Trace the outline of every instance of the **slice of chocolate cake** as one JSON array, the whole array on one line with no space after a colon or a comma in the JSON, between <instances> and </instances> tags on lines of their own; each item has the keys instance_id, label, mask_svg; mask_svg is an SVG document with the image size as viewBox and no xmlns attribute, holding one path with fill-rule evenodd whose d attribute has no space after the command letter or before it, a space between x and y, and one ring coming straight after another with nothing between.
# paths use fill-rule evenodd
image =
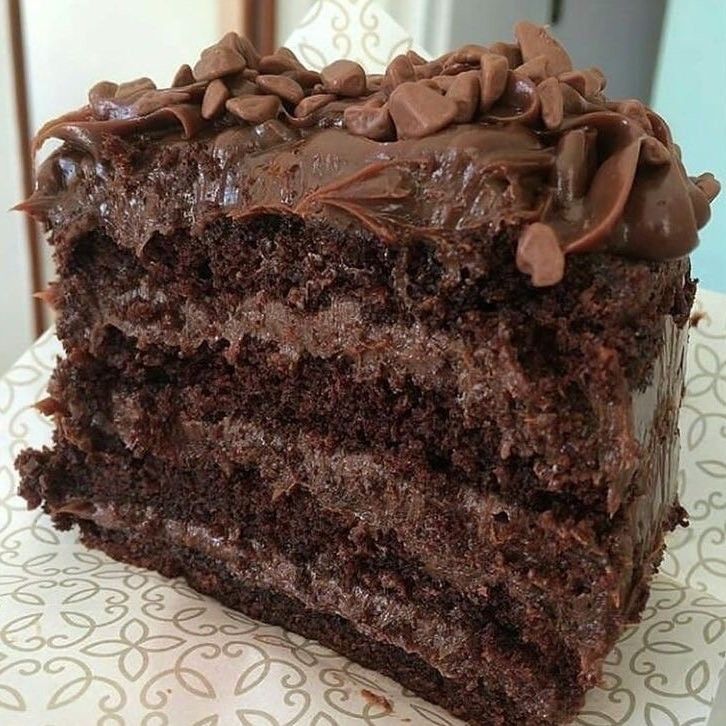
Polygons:
<instances>
[{"instance_id":1,"label":"slice of chocolate cake","mask_svg":"<svg viewBox=\"0 0 726 726\"><path fill-rule=\"evenodd\" d=\"M686 519L675 494L685 331L694 291L687 258L719 187L710 175L688 178L664 120L638 101L609 101L599 69L574 70L566 51L541 28L522 22L515 43L464 47L428 63L412 53L395 57L383 76L368 75L355 63L341 59L319 73L308 70L286 49L261 58L247 40L231 33L178 73L170 89L158 90L149 79L95 85L86 106L44 126L36 141L64 140L39 170L36 193L21 206L47 225L60 277L48 291L67 356L58 366L42 409L56 419L54 447L20 455L21 493L32 507L43 506L60 529L78 525L84 541L116 558L187 578L194 587L252 615L319 640L476 724L558 724L572 716L601 672L602 660L628 622L638 619L668 531Z\"/></svg>"}]
</instances>

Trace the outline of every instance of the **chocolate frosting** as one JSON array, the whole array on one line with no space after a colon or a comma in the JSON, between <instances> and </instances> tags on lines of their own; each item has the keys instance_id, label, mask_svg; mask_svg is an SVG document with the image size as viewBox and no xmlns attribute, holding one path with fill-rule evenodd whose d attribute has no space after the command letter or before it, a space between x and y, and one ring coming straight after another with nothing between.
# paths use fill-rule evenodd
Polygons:
<instances>
[{"instance_id":1,"label":"chocolate frosting","mask_svg":"<svg viewBox=\"0 0 726 726\"><path fill-rule=\"evenodd\" d=\"M193 193L176 201L184 218L196 224L216 213L243 216L269 211L324 217L337 224L363 224L388 244L423 237L454 242L468 231L512 225L521 229L515 262L537 287L558 284L565 272L565 255L601 250L647 260L663 260L683 256L694 248L720 186L710 174L689 178L664 120L637 100L610 101L602 94L606 79L598 69L575 70L565 50L545 29L523 21L515 27L516 44L468 45L429 62L412 53L395 57L383 76L367 75L354 61L336 61L319 73L307 70L287 48L261 58L248 41L232 32L203 53L193 69L182 65L170 89L159 89L146 77L120 85L103 81L90 89L88 106L47 123L35 137L35 150L52 136L66 143L41 166L35 193L19 206L54 227L72 215L115 231L135 229L134 246L141 247L155 230L154 205L142 200L146 223L133 218L140 210L98 189L115 174L134 174L134 150L146 142L161 149L179 143L205 144L216 164L199 170ZM148 177L150 169L135 168L138 177Z\"/></svg>"}]
</instances>

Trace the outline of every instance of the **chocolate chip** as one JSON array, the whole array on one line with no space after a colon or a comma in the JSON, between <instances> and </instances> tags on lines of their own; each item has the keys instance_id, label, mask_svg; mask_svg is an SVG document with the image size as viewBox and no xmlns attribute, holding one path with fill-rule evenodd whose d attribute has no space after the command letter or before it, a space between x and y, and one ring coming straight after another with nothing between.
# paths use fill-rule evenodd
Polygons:
<instances>
[{"instance_id":1,"label":"chocolate chip","mask_svg":"<svg viewBox=\"0 0 726 726\"><path fill-rule=\"evenodd\" d=\"M366 76L364 70L359 64L349 60L337 60L327 66L322 70L321 75L323 86L326 92L348 97L357 97L363 95L366 90Z\"/></svg>"},{"instance_id":2,"label":"chocolate chip","mask_svg":"<svg viewBox=\"0 0 726 726\"><path fill-rule=\"evenodd\" d=\"M480 101L480 82L479 80L480 72L476 70L461 73L454 77L451 84L446 92L446 97L451 99L456 105L457 111L453 121L456 123L467 123L472 120L478 109Z\"/></svg>"},{"instance_id":3,"label":"chocolate chip","mask_svg":"<svg viewBox=\"0 0 726 726\"><path fill-rule=\"evenodd\" d=\"M295 53L290 49L282 45L276 52L278 56L286 59L295 64L298 69L303 70L306 68L297 57Z\"/></svg>"},{"instance_id":4,"label":"chocolate chip","mask_svg":"<svg viewBox=\"0 0 726 726\"><path fill-rule=\"evenodd\" d=\"M516 71L520 74L528 77L536 83L540 83L551 75L548 70L548 62L546 56L541 55L529 60L516 68Z\"/></svg>"},{"instance_id":5,"label":"chocolate chip","mask_svg":"<svg viewBox=\"0 0 726 726\"><path fill-rule=\"evenodd\" d=\"M566 204L585 196L595 163L594 150L595 132L579 128L567 132L561 137L557 145L554 170L556 193L558 201Z\"/></svg>"},{"instance_id":6,"label":"chocolate chip","mask_svg":"<svg viewBox=\"0 0 726 726\"><path fill-rule=\"evenodd\" d=\"M240 38L240 46L248 66L253 69L258 69L261 57L261 55L250 39L243 35Z\"/></svg>"},{"instance_id":7,"label":"chocolate chip","mask_svg":"<svg viewBox=\"0 0 726 726\"><path fill-rule=\"evenodd\" d=\"M190 85L194 83L194 78L191 67L187 64L183 64L178 69L172 81L171 87L173 88Z\"/></svg>"},{"instance_id":8,"label":"chocolate chip","mask_svg":"<svg viewBox=\"0 0 726 726\"><path fill-rule=\"evenodd\" d=\"M315 94L305 98L299 102L294 111L295 118L304 118L309 116L338 98L333 94Z\"/></svg>"},{"instance_id":9,"label":"chocolate chip","mask_svg":"<svg viewBox=\"0 0 726 726\"><path fill-rule=\"evenodd\" d=\"M523 63L522 56L519 46L515 44L499 42L494 42L489 48L489 52L493 54L500 55L506 58L508 63L509 69L514 69Z\"/></svg>"},{"instance_id":10,"label":"chocolate chip","mask_svg":"<svg viewBox=\"0 0 726 726\"><path fill-rule=\"evenodd\" d=\"M237 32L230 31L219 41L218 45L222 45L231 49L239 53L245 58L247 66L253 68L257 68L260 60L260 55L252 42L245 36L240 36Z\"/></svg>"},{"instance_id":11,"label":"chocolate chip","mask_svg":"<svg viewBox=\"0 0 726 726\"><path fill-rule=\"evenodd\" d=\"M485 120L501 123L517 123L534 126L540 122L540 103L536 88L531 79L521 75L516 71L508 71L506 86L499 100L485 116Z\"/></svg>"},{"instance_id":12,"label":"chocolate chip","mask_svg":"<svg viewBox=\"0 0 726 726\"><path fill-rule=\"evenodd\" d=\"M246 66L246 61L240 52L225 45L217 44L202 51L200 59L194 66L193 75L196 80L211 80L242 71Z\"/></svg>"},{"instance_id":13,"label":"chocolate chip","mask_svg":"<svg viewBox=\"0 0 726 726\"><path fill-rule=\"evenodd\" d=\"M367 87L368 91L373 92L377 92L382 88L383 84L384 76L381 74L367 74Z\"/></svg>"},{"instance_id":14,"label":"chocolate chip","mask_svg":"<svg viewBox=\"0 0 726 726\"><path fill-rule=\"evenodd\" d=\"M481 57L480 62L481 67L480 74L480 109L485 112L494 105L504 92L507 84L508 70L508 64L505 57L495 54L486 54Z\"/></svg>"},{"instance_id":15,"label":"chocolate chip","mask_svg":"<svg viewBox=\"0 0 726 726\"><path fill-rule=\"evenodd\" d=\"M259 61L258 69L260 73L269 74L281 74L287 71L300 70L304 70L304 67L293 53L285 48L280 48L274 54L262 56Z\"/></svg>"},{"instance_id":16,"label":"chocolate chip","mask_svg":"<svg viewBox=\"0 0 726 726\"><path fill-rule=\"evenodd\" d=\"M563 97L564 113L569 114L580 115L596 109L597 107L578 93L573 87L568 84L559 81L561 93Z\"/></svg>"},{"instance_id":17,"label":"chocolate chip","mask_svg":"<svg viewBox=\"0 0 726 726\"><path fill-rule=\"evenodd\" d=\"M448 55L447 59L444 62L444 69L456 64L479 65L480 56L489 52L488 48L484 46L475 44L466 44Z\"/></svg>"},{"instance_id":18,"label":"chocolate chip","mask_svg":"<svg viewBox=\"0 0 726 726\"><path fill-rule=\"evenodd\" d=\"M662 166L670 163L671 159L671 154L667 147L654 137L650 136L643 138L641 143L640 156L640 160L645 164L655 166Z\"/></svg>"},{"instance_id":19,"label":"chocolate chip","mask_svg":"<svg viewBox=\"0 0 726 726\"><path fill-rule=\"evenodd\" d=\"M108 81L101 81L92 86L88 93L88 102L95 115L100 118L104 115L105 102L109 99L114 98L118 88L118 84Z\"/></svg>"},{"instance_id":20,"label":"chocolate chip","mask_svg":"<svg viewBox=\"0 0 726 726\"><path fill-rule=\"evenodd\" d=\"M252 96L238 97L227 100L226 105L226 109L234 115L251 124L258 124L276 117L280 111L281 107L280 100L275 96L270 95L266 96Z\"/></svg>"},{"instance_id":21,"label":"chocolate chip","mask_svg":"<svg viewBox=\"0 0 726 726\"><path fill-rule=\"evenodd\" d=\"M625 100L607 103L607 107L627 117L641 126L644 130L650 134L653 130L645 107L643 103L636 99Z\"/></svg>"},{"instance_id":22,"label":"chocolate chip","mask_svg":"<svg viewBox=\"0 0 726 726\"><path fill-rule=\"evenodd\" d=\"M222 47L225 47L242 54L241 39L240 35L234 31L229 31L214 45Z\"/></svg>"},{"instance_id":23,"label":"chocolate chip","mask_svg":"<svg viewBox=\"0 0 726 726\"><path fill-rule=\"evenodd\" d=\"M222 80L216 79L211 81L207 87L202 101L201 110L202 117L206 119L211 119L222 113L225 107L225 103L230 96L230 91Z\"/></svg>"},{"instance_id":24,"label":"chocolate chip","mask_svg":"<svg viewBox=\"0 0 726 726\"><path fill-rule=\"evenodd\" d=\"M411 49L406 52L406 55L411 62L414 66L423 64L427 62L425 58L424 58L414 50Z\"/></svg>"},{"instance_id":25,"label":"chocolate chip","mask_svg":"<svg viewBox=\"0 0 726 726\"><path fill-rule=\"evenodd\" d=\"M189 93L180 90L172 89L164 90L150 90L145 92L135 99L130 107L134 116L144 116L163 108L185 103L189 101L190 97Z\"/></svg>"},{"instance_id":26,"label":"chocolate chip","mask_svg":"<svg viewBox=\"0 0 726 726\"><path fill-rule=\"evenodd\" d=\"M600 68L596 67L591 67L586 70L597 79L599 84L598 90L600 91L604 90L607 84L607 79L603 72Z\"/></svg>"},{"instance_id":27,"label":"chocolate chip","mask_svg":"<svg viewBox=\"0 0 726 726\"><path fill-rule=\"evenodd\" d=\"M441 95L420 82L408 82L400 85L392 92L389 102L389 109L395 125L399 139L420 138L433 134L449 125L455 118L458 110L456 104L451 99Z\"/></svg>"},{"instance_id":28,"label":"chocolate chip","mask_svg":"<svg viewBox=\"0 0 726 726\"><path fill-rule=\"evenodd\" d=\"M710 203L717 197L720 192L721 186L719 182L715 178L713 174L709 173L704 173L693 179L694 183Z\"/></svg>"},{"instance_id":29,"label":"chocolate chip","mask_svg":"<svg viewBox=\"0 0 726 726\"><path fill-rule=\"evenodd\" d=\"M260 94L260 90L255 82L246 75L247 69L239 73L225 77L224 81L226 85L230 90L232 96L252 95L256 95Z\"/></svg>"},{"instance_id":30,"label":"chocolate chip","mask_svg":"<svg viewBox=\"0 0 726 726\"><path fill-rule=\"evenodd\" d=\"M564 116L564 103L559 81L553 77L549 77L540 83L537 87L537 91L540 99L542 119L546 128L550 130L557 129L562 123Z\"/></svg>"},{"instance_id":31,"label":"chocolate chip","mask_svg":"<svg viewBox=\"0 0 726 726\"><path fill-rule=\"evenodd\" d=\"M304 89L308 89L321 82L320 72L310 70L304 69L306 70L299 70L287 71L283 74L295 81Z\"/></svg>"},{"instance_id":32,"label":"chocolate chip","mask_svg":"<svg viewBox=\"0 0 726 726\"><path fill-rule=\"evenodd\" d=\"M344 118L345 126L351 134L366 137L373 140L384 141L395 139L395 128L387 105L378 106L371 104L348 106L344 112Z\"/></svg>"},{"instance_id":33,"label":"chocolate chip","mask_svg":"<svg viewBox=\"0 0 726 726\"><path fill-rule=\"evenodd\" d=\"M449 89L457 76L451 76L439 75L441 76L436 76L430 79L423 79L421 82L433 89L445 94Z\"/></svg>"},{"instance_id":34,"label":"chocolate chip","mask_svg":"<svg viewBox=\"0 0 726 726\"><path fill-rule=\"evenodd\" d=\"M442 75L456 75L463 72L467 71L471 69L471 64L457 63L456 62L444 67L441 72Z\"/></svg>"},{"instance_id":35,"label":"chocolate chip","mask_svg":"<svg viewBox=\"0 0 726 726\"><path fill-rule=\"evenodd\" d=\"M398 55L390 62L386 68L383 81L383 88L389 93L402 83L416 80L416 75L413 63L407 55Z\"/></svg>"},{"instance_id":36,"label":"chocolate chip","mask_svg":"<svg viewBox=\"0 0 726 726\"><path fill-rule=\"evenodd\" d=\"M528 226L519 237L516 255L516 264L520 271L531 276L532 284L536 287L551 286L561 281L564 273L564 255L554 230L547 224L537 222Z\"/></svg>"},{"instance_id":37,"label":"chocolate chip","mask_svg":"<svg viewBox=\"0 0 726 726\"><path fill-rule=\"evenodd\" d=\"M515 34L521 50L523 61L526 62L540 55L546 56L549 70L551 74L556 75L572 70L572 63L568 54L558 41L549 34L545 28L526 21L521 21L515 25Z\"/></svg>"},{"instance_id":38,"label":"chocolate chip","mask_svg":"<svg viewBox=\"0 0 726 726\"><path fill-rule=\"evenodd\" d=\"M646 112L650 123L653 130L653 134L657 139L670 148L672 143L672 139L669 128L665 121L660 116L650 109L647 109Z\"/></svg>"},{"instance_id":39,"label":"chocolate chip","mask_svg":"<svg viewBox=\"0 0 726 726\"><path fill-rule=\"evenodd\" d=\"M155 84L149 77L141 77L130 81L119 84L116 91L115 96L117 99L129 98L143 92L157 89Z\"/></svg>"},{"instance_id":40,"label":"chocolate chip","mask_svg":"<svg viewBox=\"0 0 726 726\"><path fill-rule=\"evenodd\" d=\"M602 74L598 75L590 70L574 70L559 74L558 79L562 82L568 84L580 93L583 97L588 98L593 96L601 90L604 78Z\"/></svg>"},{"instance_id":41,"label":"chocolate chip","mask_svg":"<svg viewBox=\"0 0 726 726\"><path fill-rule=\"evenodd\" d=\"M427 62L423 64L414 66L415 76L416 80L431 78L442 74L443 68L443 62L439 59Z\"/></svg>"},{"instance_id":42,"label":"chocolate chip","mask_svg":"<svg viewBox=\"0 0 726 726\"><path fill-rule=\"evenodd\" d=\"M149 79L144 77L120 84L104 81L96 84L89 90L89 103L96 118L103 120L131 118L147 114L144 110L148 103L148 99L142 104L141 111L133 105L148 92L156 92L155 84ZM184 101L189 99L189 94L184 94ZM155 105L153 99L149 105Z\"/></svg>"},{"instance_id":43,"label":"chocolate chip","mask_svg":"<svg viewBox=\"0 0 726 726\"><path fill-rule=\"evenodd\" d=\"M280 75L259 75L255 81L257 85L263 92L276 95L282 100L294 105L298 104L305 96L303 89L297 82L288 77Z\"/></svg>"}]
</instances>

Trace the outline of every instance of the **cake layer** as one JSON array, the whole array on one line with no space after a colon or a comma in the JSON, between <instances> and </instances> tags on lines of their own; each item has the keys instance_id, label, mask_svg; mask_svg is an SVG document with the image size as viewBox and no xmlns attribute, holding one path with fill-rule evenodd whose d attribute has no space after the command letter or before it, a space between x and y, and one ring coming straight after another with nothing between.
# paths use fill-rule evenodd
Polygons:
<instances>
[{"instance_id":1,"label":"cake layer","mask_svg":"<svg viewBox=\"0 0 726 726\"><path fill-rule=\"evenodd\" d=\"M328 298L328 307L311 310L261 291L250 295L217 288L217 280L163 279L175 268L172 259L160 273L157 261L139 260L102 237L91 237L79 245L58 292L62 313L58 331L68 346L84 347L99 357L110 355L102 345L109 325L121 330L143 349L152 348L150 366L160 349L167 352L169 376L183 375L183 358L204 345L225 346L224 359L257 396L254 380L278 381L288 367L295 377L270 392L270 408L283 399L294 407L289 395L305 395L332 380L341 381L351 413L364 400L373 408L392 408L409 397L417 398L422 431L426 448L446 460L455 447L464 477L479 476L479 461L497 454L515 470L522 459L535 474L533 489L565 492L590 505L614 511L631 486L637 443L631 409L632 393L647 384L662 337L662 315L672 312L680 325L693 291L681 282L688 263L663 264L657 272L646 265L620 265L633 276L648 277L650 293L637 307L621 301L602 307L598 293L605 271L597 267L572 271L576 284L566 304L556 294L523 295L517 310L482 299L460 310L456 325L434 323L418 310L411 312L387 275L395 277L394 271L370 270L350 252L329 275L376 280L348 296ZM288 231L267 251L266 264L280 273L299 241ZM633 350L650 363L634 376ZM432 295L429 307L456 308ZM335 408L344 416L346 404L336 390ZM583 312L572 311L572 298L583 300ZM177 258L188 252L180 239ZM612 404L622 410L619 416L611 416ZM97 285L104 285L104 295L96 295ZM264 280L271 273L256 270ZM242 224L237 233L251 232ZM279 218L267 222L280 227Z\"/></svg>"},{"instance_id":2,"label":"cake layer","mask_svg":"<svg viewBox=\"0 0 726 726\"><path fill-rule=\"evenodd\" d=\"M243 515L229 532L220 523L182 522L153 507L110 504L71 498L55 510L56 521L62 525L86 519L104 528L133 531L150 537L154 531L174 545L187 547L224 562L243 575L250 585L279 592L298 599L311 609L340 614L371 638L385 640L425 659L447 677L462 679L493 678L492 661L527 675L535 691L541 691L555 672L571 682L578 677L579 659L556 638L545 619L527 618L527 608L511 601L502 590L494 590L472 598L430 577L413 562L397 559L362 523L349 521L345 529L321 512L312 512L317 521L306 528L302 513L311 514L310 506L292 510L290 522L266 517L264 510L247 518ZM521 633L530 624L533 632Z\"/></svg>"},{"instance_id":3,"label":"cake layer","mask_svg":"<svg viewBox=\"0 0 726 726\"><path fill-rule=\"evenodd\" d=\"M165 237L157 234L138 252L125 249L119 239L105 235L103 226L83 236L69 235L65 229L52 237L61 280L54 296L63 311L59 336L70 344L87 340L98 326L117 321L143 346L159 342L161 326L169 344L191 352L203 343L223 339L233 342L246 333L285 343L291 352L325 356L391 341L390 357L405 343L418 345L422 365L430 365L423 355L434 358L435 374L440 374L450 335L463 347L484 347L500 322L520 336L523 321L538 335L539 357L532 350L522 364L548 363L542 343L552 347L550 367L556 358L581 366L591 351L582 346L590 341L616 351L631 389L645 385L660 345L660 316L671 313L679 325L685 323L693 292L687 259L657 264L596 255L573 259L565 286L542 290L523 286L513 265L512 241L519 228L485 229L458 236L462 254L455 267L425 238L410 243L386 242L362 230L343 232L323 222L304 223L290 216L267 213L249 219L217 218L198 230L183 228ZM414 333L417 324L423 336L445 334L436 347L422 348ZM403 365L407 359L405 354L387 361ZM307 337L295 331L312 329ZM333 313L341 319L334 326Z\"/></svg>"},{"instance_id":4,"label":"cake layer","mask_svg":"<svg viewBox=\"0 0 726 726\"><path fill-rule=\"evenodd\" d=\"M485 676L466 682L445 677L423 659L381 639L382 632L373 637L360 632L344 617L307 608L297 600L278 592L257 588L249 583L245 574L217 558L206 555L193 548L182 546L159 533L109 530L81 521L82 539L88 546L103 549L114 558L155 569L168 576L184 576L195 589L212 595L226 605L272 624L280 625L306 637L318 640L361 664L389 675L406 687L441 705L475 726L510 726L513 722L525 726L554 726L563 722L575 712L582 702L583 689L566 678L553 677L540 692L532 684L542 682L535 674L534 681L522 681L522 672L511 670L495 659L489 666L498 671L490 681Z\"/></svg>"},{"instance_id":5,"label":"cake layer","mask_svg":"<svg viewBox=\"0 0 726 726\"><path fill-rule=\"evenodd\" d=\"M70 498L153 507L178 520L194 523L212 521L230 530L262 510L291 523L301 516L303 525L327 512L346 522L359 517L390 539L396 533L396 557L421 562L430 574L473 596L499 586L516 602L552 621L561 640L580 655L585 670L605 651L623 619L628 619L661 550L663 533L683 517L675 505L676 438L671 408L678 403L682 336L666 335L668 356L657 361L657 397L644 396L653 411L652 427L646 430L637 479L646 495L634 499L613 520L552 497L529 501L486 491L486 487L463 484L420 444L410 445L411 428L401 430L396 448L384 439L366 441L362 434L376 425L375 411L367 412L358 398L359 418L350 417L350 427L365 423L351 450L333 440L333 432L316 430L314 418L326 416L320 392L339 388L331 377L326 385L306 374L319 403L307 408L288 393L265 392L264 401L287 400L288 419L263 407L259 393L246 401L232 393L255 391L254 376L268 377L257 356L245 356L250 367L240 378L206 377L215 368L213 355L186 360L184 374L166 358L131 375L127 365L116 368L128 350L118 343L109 363L75 358L61 365L51 390L57 398L60 440L55 454L46 454L34 469L24 466L25 496L56 511ZM418 416L400 406L388 406L416 428L431 415ZM478 463L483 476L497 464L483 459ZM67 439L82 447L86 454L68 446Z\"/></svg>"}]
</instances>

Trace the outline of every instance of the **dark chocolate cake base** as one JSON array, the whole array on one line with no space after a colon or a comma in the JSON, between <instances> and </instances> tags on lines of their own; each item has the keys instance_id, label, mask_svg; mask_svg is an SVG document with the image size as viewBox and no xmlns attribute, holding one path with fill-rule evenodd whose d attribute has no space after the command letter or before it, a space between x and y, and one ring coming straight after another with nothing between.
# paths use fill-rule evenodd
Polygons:
<instances>
[{"instance_id":1,"label":"dark chocolate cake base","mask_svg":"<svg viewBox=\"0 0 726 726\"><path fill-rule=\"evenodd\" d=\"M293 631L307 638L317 640L364 666L381 672L413 691L419 693L475 726L542 726L560 723L560 714L574 712L582 702L585 688L563 675L560 683L553 681L550 688L541 692L534 703L524 693L521 701L505 692L503 686L516 695L522 675L516 672L502 673L496 688L482 680L465 682L446 678L420 658L388 643L377 641L359 632L345 618L305 608L299 601L272 591L250 587L240 574L232 572L220 562L191 549L172 545L162 539L156 540L146 532L139 535L129 531L107 530L88 522L81 522L82 540L87 546L103 550L114 558L156 570L169 577L183 576L192 587L249 616ZM491 663L493 669L501 666L497 663Z\"/></svg>"}]
</instances>

